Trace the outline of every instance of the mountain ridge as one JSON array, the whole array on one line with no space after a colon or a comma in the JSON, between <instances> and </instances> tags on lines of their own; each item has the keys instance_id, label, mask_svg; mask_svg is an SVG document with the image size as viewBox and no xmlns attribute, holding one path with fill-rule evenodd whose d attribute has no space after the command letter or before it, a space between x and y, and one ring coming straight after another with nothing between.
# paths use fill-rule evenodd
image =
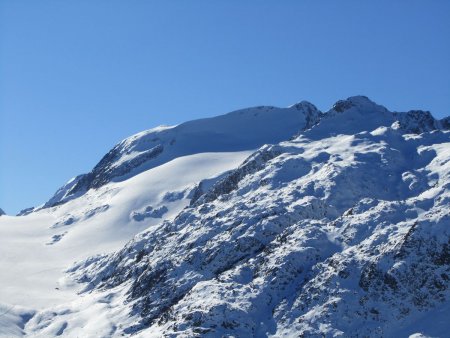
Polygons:
<instances>
[{"instance_id":1,"label":"mountain ridge","mask_svg":"<svg viewBox=\"0 0 450 338\"><path fill-rule=\"evenodd\" d=\"M450 129L449 117L436 121L429 111L413 110L402 113L388 111L385 107L378 105L365 96L360 95L337 101L330 110L324 113L320 111L311 103L307 101L301 101L286 108L280 108L272 106L260 106L241 109L219 116L189 121L175 126L161 126L138 133L127 138L115 145L99 162L89 173L76 176L63 185L49 200L40 207L27 208L20 211L17 215L24 215L39 209L55 206L80 196L90 189L95 189L113 180L124 180L134 175L166 162L176 157L186 155L193 152L238 150L239 147L246 148L240 150L248 150L266 143L276 143L295 135L295 128L298 132L312 127L321 121L329 119L337 114L358 111L371 111L386 115L386 122L391 124L397 121L403 130L418 133L440 129ZM224 132L223 121L229 130L234 128L229 125L239 125L253 121L245 121L245 118L252 114L256 116L261 113L270 115L266 122L259 125L260 128L269 125L274 124L274 129L287 126L294 121L294 127L279 135L263 137L258 135L267 130L244 130L243 133L251 134L260 136L258 140L241 140L235 135ZM201 131L205 132L209 127L210 137L220 137L233 140L231 144L205 142L208 146L196 144L192 148L176 151L171 155L160 158L165 148L171 147L175 144L180 133L186 132L190 138L204 140L207 136L201 135ZM285 124L274 123L275 115L290 115L295 116L288 116ZM296 121L295 112L301 112ZM345 126L346 131L350 132L349 126Z\"/></svg>"},{"instance_id":2,"label":"mountain ridge","mask_svg":"<svg viewBox=\"0 0 450 338\"><path fill-rule=\"evenodd\" d=\"M334 130L325 133L318 125L303 133L296 139L260 149L235 170L204 192L172 221L164 222L158 228L141 234L115 254L77 266L72 272L87 281L90 289L108 290L126 285L128 301L133 304L131 312L140 314L143 319L127 329L129 333L142 332L143 336L161 333L166 336L199 336L212 337L224 335L249 336L344 336L350 332L357 336L380 336L393 334L392 317L408 332L415 321L408 316L445 305L449 298L448 279L450 256L448 252L450 215L446 208L449 202L449 162L445 148L429 149L421 144L449 142L449 135L438 130L423 133L419 136L404 137L413 129L379 125L375 130L358 132L352 135L335 135ZM435 332L441 335L445 333L445 325ZM427 171L441 172L438 179ZM345 294L357 294L358 301ZM348 105L338 116L354 106ZM201 302L209 297L213 300Z\"/></svg>"},{"instance_id":3,"label":"mountain ridge","mask_svg":"<svg viewBox=\"0 0 450 338\"><path fill-rule=\"evenodd\" d=\"M392 112L360 95L337 102L328 112L320 112L312 105L303 101L281 111L290 117L280 122L274 107L250 108L228 114L217 124L215 119L184 124L182 128L162 127L140 133L122 141L120 151L101 161L103 183L71 196L66 194L76 181L58 196L63 202L36 209L22 217L1 216L0 221L0 258L0 268L7 272L0 281L0 336L54 337L58 336L209 337L225 336L246 337L378 337L382 336L443 337L447 336L450 293L450 133L444 119L436 120L426 111ZM147 159L123 176L114 176L114 170L130 163L158 145L165 147L155 158ZM233 139L210 137L211 120L215 128L234 129L227 134ZM250 135L253 125L235 125L240 118L261 122L260 134ZM234 147L232 142L241 143L246 136L246 146ZM265 145L267 138L282 140ZM201 149L205 140L211 143Z\"/></svg>"}]
</instances>

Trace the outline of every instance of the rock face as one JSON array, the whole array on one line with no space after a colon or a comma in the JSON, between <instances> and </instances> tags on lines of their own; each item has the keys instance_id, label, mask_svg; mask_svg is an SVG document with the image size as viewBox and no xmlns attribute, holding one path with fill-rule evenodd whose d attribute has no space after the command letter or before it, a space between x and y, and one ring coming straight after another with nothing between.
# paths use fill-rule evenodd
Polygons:
<instances>
[{"instance_id":1,"label":"rock face","mask_svg":"<svg viewBox=\"0 0 450 338\"><path fill-rule=\"evenodd\" d=\"M427 112L392 113L364 97L353 97L339 102L328 113L319 113L308 104L301 111L311 110L291 140L261 147L240 166L209 186L200 184L192 194L191 204L172 221L165 221L150 231L141 233L117 253L97 257L78 264L70 270L72 277L86 285L86 291L122 290L126 295L126 304L131 304L130 315L140 317L139 322L123 328L115 334L139 333L143 336L191 337L196 336L212 337L231 336L239 337L296 336L305 337L336 336L372 337L405 336L424 331L438 336L447 334L449 328L425 322L425 317L432 312L443 318L449 315L450 245L450 133L444 119L438 122ZM102 161L107 164L118 157L114 153Z\"/></svg>"},{"instance_id":2,"label":"rock face","mask_svg":"<svg viewBox=\"0 0 450 338\"><path fill-rule=\"evenodd\" d=\"M404 129L405 131L418 134L420 133L427 132L439 129L440 125L438 121L433 118L430 112L426 111L412 110L410 112L397 114L398 119L400 128Z\"/></svg>"},{"instance_id":3,"label":"rock face","mask_svg":"<svg viewBox=\"0 0 450 338\"><path fill-rule=\"evenodd\" d=\"M5 215L6 214L0 207L0 216Z\"/></svg>"}]
</instances>

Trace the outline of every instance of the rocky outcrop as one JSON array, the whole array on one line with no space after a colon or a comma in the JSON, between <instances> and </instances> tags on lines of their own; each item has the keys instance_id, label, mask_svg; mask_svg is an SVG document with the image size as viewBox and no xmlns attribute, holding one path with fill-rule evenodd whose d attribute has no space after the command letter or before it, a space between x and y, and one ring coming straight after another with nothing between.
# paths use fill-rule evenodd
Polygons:
<instances>
[{"instance_id":1,"label":"rocky outcrop","mask_svg":"<svg viewBox=\"0 0 450 338\"><path fill-rule=\"evenodd\" d=\"M418 134L435 130L439 129L440 125L438 121L434 119L429 111L412 110L405 113L397 113L394 115L398 121L400 128L407 132Z\"/></svg>"}]
</instances>

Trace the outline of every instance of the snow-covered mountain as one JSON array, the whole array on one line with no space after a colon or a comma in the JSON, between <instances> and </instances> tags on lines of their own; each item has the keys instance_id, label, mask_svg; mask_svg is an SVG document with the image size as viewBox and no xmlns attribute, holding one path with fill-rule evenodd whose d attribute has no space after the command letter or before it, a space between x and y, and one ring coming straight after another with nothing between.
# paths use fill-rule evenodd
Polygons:
<instances>
[{"instance_id":1,"label":"snow-covered mountain","mask_svg":"<svg viewBox=\"0 0 450 338\"><path fill-rule=\"evenodd\" d=\"M55 194L43 207L49 207L64 203L83 194L90 189L101 187L112 181L123 181L140 173L168 162L176 158L200 153L215 152L232 152L253 150L267 143L277 143L287 139L300 130L309 127L318 120L319 112L315 106L304 101L287 108L279 108L263 106L235 111L225 115L186 122L172 127L162 126L139 133L128 138L113 147L89 173L80 175L72 179L59 189ZM23 210L22 215L31 212L34 208Z\"/></svg>"},{"instance_id":2,"label":"snow-covered mountain","mask_svg":"<svg viewBox=\"0 0 450 338\"><path fill-rule=\"evenodd\" d=\"M3 272L0 284L0 336L137 337L333 337L357 337L448 336L450 261L450 142L449 119L435 120L429 112L411 111L404 113L391 112L361 95L337 102L329 112L321 113L311 103L303 102L288 108L261 107L246 109L214 118L188 122L174 127L161 127L137 134L116 145L93 170L70 181L42 206L28 210L18 217L4 216L0 217L0 267Z\"/></svg>"}]
</instances>

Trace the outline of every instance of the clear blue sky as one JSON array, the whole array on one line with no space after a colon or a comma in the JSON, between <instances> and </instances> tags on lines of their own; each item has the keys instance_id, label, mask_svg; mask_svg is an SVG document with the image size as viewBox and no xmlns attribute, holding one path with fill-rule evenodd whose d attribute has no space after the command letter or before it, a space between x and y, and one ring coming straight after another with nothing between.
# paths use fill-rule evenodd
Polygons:
<instances>
[{"instance_id":1,"label":"clear blue sky","mask_svg":"<svg viewBox=\"0 0 450 338\"><path fill-rule=\"evenodd\" d=\"M90 170L115 143L132 134L160 124L173 124L196 118L216 115L247 106L264 105L286 106L305 99L325 110L339 99L361 93L392 110L428 109L437 117L450 115L450 1L237 1L140 1L134 0L42 1L0 0L0 207L9 213L44 202L69 178Z\"/></svg>"}]
</instances>

